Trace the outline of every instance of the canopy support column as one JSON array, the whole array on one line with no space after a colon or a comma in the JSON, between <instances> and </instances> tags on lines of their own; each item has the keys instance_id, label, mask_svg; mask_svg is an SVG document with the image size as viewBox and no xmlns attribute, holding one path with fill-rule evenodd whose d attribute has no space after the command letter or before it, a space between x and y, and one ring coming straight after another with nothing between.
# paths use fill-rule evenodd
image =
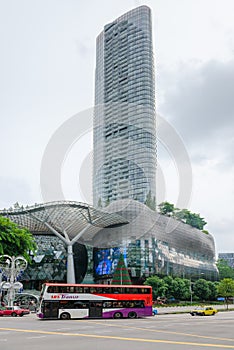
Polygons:
<instances>
[{"instance_id":1,"label":"canopy support column","mask_svg":"<svg viewBox=\"0 0 234 350\"><path fill-rule=\"evenodd\" d=\"M75 276L74 262L73 255L73 246L70 244L68 244L67 247L67 283L71 283L72 284L76 283Z\"/></svg>"}]
</instances>

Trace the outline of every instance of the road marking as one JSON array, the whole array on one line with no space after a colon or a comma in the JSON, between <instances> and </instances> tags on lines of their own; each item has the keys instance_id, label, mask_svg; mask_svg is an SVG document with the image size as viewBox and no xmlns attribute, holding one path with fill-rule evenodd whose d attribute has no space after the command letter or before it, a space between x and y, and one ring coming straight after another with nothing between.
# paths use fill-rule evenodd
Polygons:
<instances>
[{"instance_id":1,"label":"road marking","mask_svg":"<svg viewBox=\"0 0 234 350\"><path fill-rule=\"evenodd\" d=\"M153 339L135 338L125 337L113 336L95 335L91 334L73 333L56 332L52 331L30 330L21 329L7 328L0 328L0 330L4 330L27 333L35 333L42 334L57 335L83 337L91 338L104 339L118 340L127 341L141 342L150 343L164 343L168 344L185 345L193 346L208 347L212 347L224 349L228 348L229 349L234 349L234 345L217 344L203 343L197 343L180 341L158 340Z\"/></svg>"},{"instance_id":2,"label":"road marking","mask_svg":"<svg viewBox=\"0 0 234 350\"><path fill-rule=\"evenodd\" d=\"M119 328L130 329L140 330L158 333L163 333L167 334L180 335L191 337L195 337L200 338L217 340L228 341L234 341L234 339L230 338L225 338L206 336L193 334L187 333L178 332L170 331L158 330L147 328L138 327L128 326L123 326L115 324L112 324L108 323L110 324L105 324L106 326ZM94 321L90 320L87 322L92 323L99 324L102 322L96 322ZM79 320L75 322L82 322Z\"/></svg>"},{"instance_id":3,"label":"road marking","mask_svg":"<svg viewBox=\"0 0 234 350\"><path fill-rule=\"evenodd\" d=\"M39 339L43 338L46 338L46 335L39 335L37 336L27 337L27 339L36 339L41 338Z\"/></svg>"}]
</instances>

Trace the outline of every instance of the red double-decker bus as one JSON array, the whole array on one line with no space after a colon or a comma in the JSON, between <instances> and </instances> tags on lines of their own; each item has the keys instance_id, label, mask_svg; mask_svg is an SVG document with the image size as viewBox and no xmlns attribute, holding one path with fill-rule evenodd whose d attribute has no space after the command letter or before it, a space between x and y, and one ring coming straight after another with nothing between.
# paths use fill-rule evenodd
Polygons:
<instances>
[{"instance_id":1,"label":"red double-decker bus","mask_svg":"<svg viewBox=\"0 0 234 350\"><path fill-rule=\"evenodd\" d=\"M119 285L75 284L51 283L46 283L42 286L39 309L37 316L42 319L61 319L65 320L75 318L137 318L141 317L152 316L152 287L143 285Z\"/></svg>"}]
</instances>

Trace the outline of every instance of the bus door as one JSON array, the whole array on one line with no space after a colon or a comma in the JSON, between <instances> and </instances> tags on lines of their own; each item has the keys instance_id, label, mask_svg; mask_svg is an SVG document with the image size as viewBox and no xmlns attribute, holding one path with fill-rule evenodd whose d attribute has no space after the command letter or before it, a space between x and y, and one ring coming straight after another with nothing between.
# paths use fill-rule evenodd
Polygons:
<instances>
[{"instance_id":1,"label":"bus door","mask_svg":"<svg viewBox=\"0 0 234 350\"><path fill-rule=\"evenodd\" d=\"M102 312L103 308L102 305L102 301L90 301L89 306L89 317L96 318L102 318Z\"/></svg>"},{"instance_id":2,"label":"bus door","mask_svg":"<svg viewBox=\"0 0 234 350\"><path fill-rule=\"evenodd\" d=\"M44 304L44 317L47 318L58 318L59 305L59 301L45 301Z\"/></svg>"}]
</instances>

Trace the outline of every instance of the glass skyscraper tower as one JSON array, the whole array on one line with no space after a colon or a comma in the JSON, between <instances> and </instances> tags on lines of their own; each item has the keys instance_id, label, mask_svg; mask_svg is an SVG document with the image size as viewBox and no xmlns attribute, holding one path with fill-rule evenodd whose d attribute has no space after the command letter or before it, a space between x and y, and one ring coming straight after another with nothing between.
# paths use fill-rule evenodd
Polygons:
<instances>
[{"instance_id":1,"label":"glass skyscraper tower","mask_svg":"<svg viewBox=\"0 0 234 350\"><path fill-rule=\"evenodd\" d=\"M94 206L105 206L115 200L129 198L148 204L154 205L156 192L156 136L155 113L155 93L154 60L152 42L152 33L151 10L146 6L141 6L128 12L105 26L103 31L97 36L96 50L95 93L93 178L93 200Z\"/></svg>"}]
</instances>

